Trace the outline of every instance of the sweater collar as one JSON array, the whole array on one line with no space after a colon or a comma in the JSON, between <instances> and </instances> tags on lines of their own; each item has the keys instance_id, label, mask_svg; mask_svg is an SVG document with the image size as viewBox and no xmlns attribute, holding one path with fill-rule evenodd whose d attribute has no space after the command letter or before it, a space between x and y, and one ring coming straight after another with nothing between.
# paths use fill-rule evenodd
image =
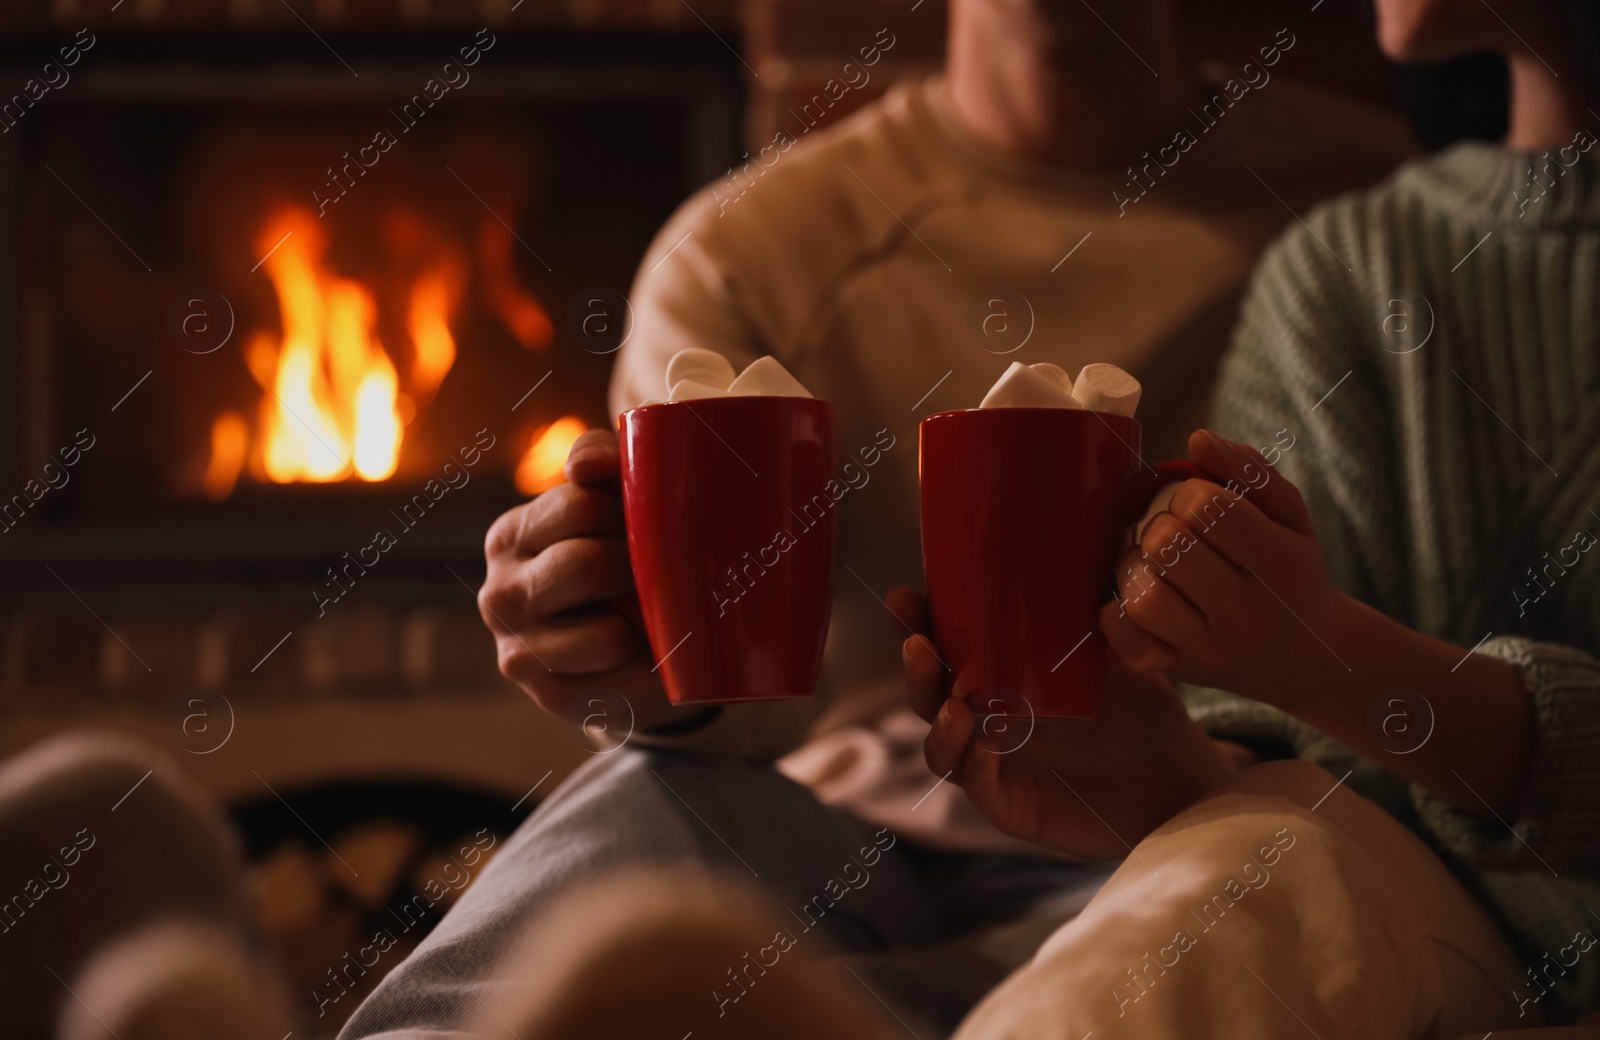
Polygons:
<instances>
[{"instance_id":1,"label":"sweater collar","mask_svg":"<svg viewBox=\"0 0 1600 1040\"><path fill-rule=\"evenodd\" d=\"M949 102L943 74L936 74L923 81L920 88L910 96L916 115L943 147L946 154L955 158L969 174L988 181L1006 184L1019 189L1051 195L1080 195L1110 199L1112 189L1123 184L1122 170L1070 169L1008 156L981 140L962 124Z\"/></svg>"},{"instance_id":2,"label":"sweater collar","mask_svg":"<svg viewBox=\"0 0 1600 1040\"><path fill-rule=\"evenodd\" d=\"M1413 167L1415 188L1433 201L1474 218L1517 227L1537 228L1600 223L1600 139L1584 130L1574 144L1544 152L1515 151L1482 142L1462 143Z\"/></svg>"}]
</instances>

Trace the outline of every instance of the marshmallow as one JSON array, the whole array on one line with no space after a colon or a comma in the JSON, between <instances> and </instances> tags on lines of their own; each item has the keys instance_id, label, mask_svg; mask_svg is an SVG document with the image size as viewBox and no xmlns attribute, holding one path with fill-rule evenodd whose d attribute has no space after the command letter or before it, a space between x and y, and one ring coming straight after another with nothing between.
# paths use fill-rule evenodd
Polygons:
<instances>
[{"instance_id":1,"label":"marshmallow","mask_svg":"<svg viewBox=\"0 0 1600 1040\"><path fill-rule=\"evenodd\" d=\"M1138 405L1142 388L1136 379L1115 365L1097 363L1084 366L1072 386L1073 397L1086 408L1132 418Z\"/></svg>"},{"instance_id":2,"label":"marshmallow","mask_svg":"<svg viewBox=\"0 0 1600 1040\"><path fill-rule=\"evenodd\" d=\"M1073 390L1073 383L1067 372L1055 364L1044 362L1028 366L1035 372L1040 373L1052 379L1056 382L1070 394Z\"/></svg>"},{"instance_id":3,"label":"marshmallow","mask_svg":"<svg viewBox=\"0 0 1600 1040\"><path fill-rule=\"evenodd\" d=\"M726 396L726 390L700 383L691 379L685 378L678 381L672 385L669 400L673 402L701 398Z\"/></svg>"},{"instance_id":4,"label":"marshmallow","mask_svg":"<svg viewBox=\"0 0 1600 1040\"><path fill-rule=\"evenodd\" d=\"M725 357L712 351L696 348L689 348L676 353L667 365L667 378L670 383L669 402L728 396L806 397L812 396L775 358L764 356L751 363L736 378L733 369Z\"/></svg>"},{"instance_id":5,"label":"marshmallow","mask_svg":"<svg viewBox=\"0 0 1600 1040\"><path fill-rule=\"evenodd\" d=\"M750 364L728 385L726 393L730 396L762 396L805 397L813 396L772 356L763 356Z\"/></svg>"},{"instance_id":6,"label":"marshmallow","mask_svg":"<svg viewBox=\"0 0 1600 1040\"><path fill-rule=\"evenodd\" d=\"M736 374L734 368L725 356L715 351L699 348L689 348L678 351L669 361L665 373L665 382L672 387L686 380L719 392L726 390L734 380Z\"/></svg>"},{"instance_id":7,"label":"marshmallow","mask_svg":"<svg viewBox=\"0 0 1600 1040\"><path fill-rule=\"evenodd\" d=\"M1072 396L1070 380L1059 367L1046 363L1030 366L1014 361L983 398L980 407L1038 407L1080 409L1084 406Z\"/></svg>"}]
</instances>

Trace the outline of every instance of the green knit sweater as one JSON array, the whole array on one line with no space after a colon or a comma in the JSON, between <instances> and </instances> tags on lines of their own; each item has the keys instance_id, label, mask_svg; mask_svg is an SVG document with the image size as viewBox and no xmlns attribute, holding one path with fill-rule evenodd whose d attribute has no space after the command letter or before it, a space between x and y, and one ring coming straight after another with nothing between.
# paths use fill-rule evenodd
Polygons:
<instances>
[{"instance_id":1,"label":"green knit sweater","mask_svg":"<svg viewBox=\"0 0 1600 1040\"><path fill-rule=\"evenodd\" d=\"M1217 430L1254 446L1294 443L1276 463L1309 503L1333 579L1346 591L1417 630L1516 664L1535 707L1537 743L1520 818L1500 823L1460 810L1270 707L1213 691L1190 691L1193 712L1216 734L1287 742L1300 756L1322 764L1407 823L1439 852L1498 920L1530 972L1515 995L1556 1021L1600 1009L1600 944L1579 953L1600 931L1600 562L1585 557L1600 532L1600 148L1529 182L1534 156L1471 143L1408 166L1373 191L1341 198L1310 215L1275 244L1257 272L1218 390Z\"/></svg>"}]
</instances>

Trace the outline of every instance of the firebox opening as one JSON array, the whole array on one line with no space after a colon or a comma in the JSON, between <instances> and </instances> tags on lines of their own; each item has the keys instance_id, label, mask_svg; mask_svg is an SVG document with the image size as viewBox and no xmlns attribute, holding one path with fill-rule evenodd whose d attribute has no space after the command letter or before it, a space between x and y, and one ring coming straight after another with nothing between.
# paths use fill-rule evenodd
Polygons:
<instances>
[{"instance_id":1,"label":"firebox opening","mask_svg":"<svg viewBox=\"0 0 1600 1040\"><path fill-rule=\"evenodd\" d=\"M559 482L566 449L583 429L604 425L609 348L569 321L574 301L600 292L620 301L653 234L684 196L721 169L737 138L737 73L703 61L601 68L491 69L486 57L470 83L409 124L394 112L428 64L398 61L347 80L328 74L286 76L270 62L231 62L217 55L202 65L86 69L49 120L19 127L0 148L19 184L18 236L0 241L19 262L20 346L0 359L16 376L16 422L0 434L11 484L81 429L96 436L95 460L39 508L50 522L19 525L0 546L0 559L23 568L42 545L156 569L163 560L320 562L327 549L357 539L474 449L482 452L469 480L401 550L471 560L481 548L483 517Z\"/></svg>"}]
</instances>

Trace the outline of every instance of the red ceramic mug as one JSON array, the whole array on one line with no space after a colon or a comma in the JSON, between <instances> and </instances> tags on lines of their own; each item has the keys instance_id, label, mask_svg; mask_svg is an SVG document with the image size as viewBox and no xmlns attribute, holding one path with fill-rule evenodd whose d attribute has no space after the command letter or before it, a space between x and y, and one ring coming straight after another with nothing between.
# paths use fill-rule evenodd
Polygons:
<instances>
[{"instance_id":1,"label":"red ceramic mug","mask_svg":"<svg viewBox=\"0 0 1600 1040\"><path fill-rule=\"evenodd\" d=\"M626 411L619 418L622 487L629 552L644 626L669 699L675 703L714 703L796 697L812 694L818 677L831 602L835 532L834 501L823 490L834 474L834 412L830 403L810 398L737 396L650 405Z\"/></svg>"},{"instance_id":2,"label":"red ceramic mug","mask_svg":"<svg viewBox=\"0 0 1600 1040\"><path fill-rule=\"evenodd\" d=\"M1140 457L1140 426L1135 419L1089 410L1042 408L992 408L945 412L926 417L920 425L919 470L924 569L933 628L944 661L962 681L977 714L1055 718L1093 718L1106 677L1109 649L1098 627L1098 612L1110 595L1117 556L1132 543L1132 530L1156 492L1168 483L1205 474L1187 460L1145 466Z\"/></svg>"}]
</instances>

